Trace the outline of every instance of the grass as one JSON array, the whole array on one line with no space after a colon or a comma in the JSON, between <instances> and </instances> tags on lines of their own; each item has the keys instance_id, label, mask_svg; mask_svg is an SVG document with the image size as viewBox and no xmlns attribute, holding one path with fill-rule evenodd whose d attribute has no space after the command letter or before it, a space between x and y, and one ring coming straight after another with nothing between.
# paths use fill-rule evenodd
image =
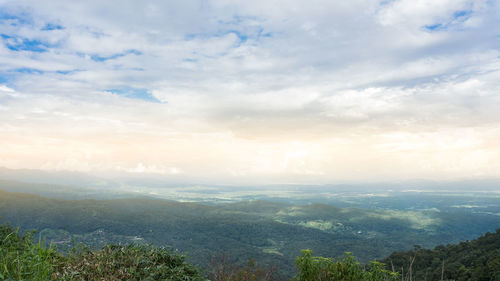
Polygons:
<instances>
[{"instance_id":1,"label":"grass","mask_svg":"<svg viewBox=\"0 0 500 281\"><path fill-rule=\"evenodd\" d=\"M198 269L185 261L185 257L166 248L161 248L144 245L107 245L98 251L92 251L83 246L74 247L71 252L66 255L59 254L53 246L48 247L41 241L33 243L34 232L21 233L19 228L14 228L9 225L1 225L0 230L0 280L7 280L121 280L158 280L181 281L199 281L206 280Z\"/></svg>"},{"instance_id":2,"label":"grass","mask_svg":"<svg viewBox=\"0 0 500 281\"><path fill-rule=\"evenodd\" d=\"M285 280L276 267L260 267L252 258L246 266L239 266L226 257L214 259L205 275L196 267L186 262L186 257L167 248L133 244L125 245L108 244L98 250L92 250L81 244L75 246L66 254L59 253L54 246L48 246L42 241L34 242L35 232L31 231L25 232L8 225L0 225L0 280L53 280L60 281L95 280L141 280L196 281L208 281L207 277L213 281L272 281ZM346 253L343 258L336 259L312 256L312 250L304 250L295 263L297 272L292 281L406 281L417 280L415 272L423 269L412 267L417 256L416 252L406 254L411 256L409 266L401 274L390 270L382 263L374 262L364 265L360 263L350 253ZM474 242L466 242L446 248L442 245L433 250L423 250L418 252L424 266L430 261L436 260L438 267L430 266L441 270L441 276L445 275L444 261L434 258L442 256L444 250L452 251L448 254L447 274L462 274L463 269L453 270L458 265L450 259L455 256L461 259L469 255L471 276L460 276L453 280L498 280L500 260L498 256L499 251L497 246L499 229L496 234L488 233ZM407 261L405 254L396 253L392 257L399 266ZM273 246L262 249L270 253L281 254L275 248L279 243L273 240L269 240ZM465 246L474 243L475 248Z\"/></svg>"},{"instance_id":3,"label":"grass","mask_svg":"<svg viewBox=\"0 0 500 281\"><path fill-rule=\"evenodd\" d=\"M14 228L9 225L5 225L0 228L0 279L5 280L49 280L56 264L60 256L56 251L54 247L46 247L40 240L36 245L33 241L34 232L28 232L21 234L19 228Z\"/></svg>"}]
</instances>

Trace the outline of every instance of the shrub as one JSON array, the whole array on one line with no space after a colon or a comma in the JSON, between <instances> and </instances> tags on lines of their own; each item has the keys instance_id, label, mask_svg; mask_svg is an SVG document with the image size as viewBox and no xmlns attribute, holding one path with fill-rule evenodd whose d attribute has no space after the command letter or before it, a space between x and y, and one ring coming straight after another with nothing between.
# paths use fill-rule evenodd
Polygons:
<instances>
[{"instance_id":1,"label":"shrub","mask_svg":"<svg viewBox=\"0 0 500 281\"><path fill-rule=\"evenodd\" d=\"M40 240L36 245L33 241L34 232L28 232L21 234L19 228L14 228L9 225L2 225L0 228L0 279L5 280L49 280L60 257L54 247L46 247Z\"/></svg>"},{"instance_id":2,"label":"shrub","mask_svg":"<svg viewBox=\"0 0 500 281\"><path fill-rule=\"evenodd\" d=\"M150 246L130 245L126 246L116 245L108 245L97 251L92 251L84 247L73 248L72 252L65 256L58 253L54 247L46 247L43 242L33 243L34 231L21 234L19 228L14 228L9 225L0 225L0 280L136 280L199 281L205 280L199 270L185 261L185 256L172 252L165 248L157 248Z\"/></svg>"},{"instance_id":3,"label":"shrub","mask_svg":"<svg viewBox=\"0 0 500 281\"><path fill-rule=\"evenodd\" d=\"M299 271L293 280L298 281L380 281L394 281L398 280L398 274L384 269L384 264L377 262L373 262L365 268L359 264L351 253L346 253L342 259L335 261L331 258L317 257L312 257L312 251L308 250L303 250L301 256L296 259L296 266Z\"/></svg>"}]
</instances>

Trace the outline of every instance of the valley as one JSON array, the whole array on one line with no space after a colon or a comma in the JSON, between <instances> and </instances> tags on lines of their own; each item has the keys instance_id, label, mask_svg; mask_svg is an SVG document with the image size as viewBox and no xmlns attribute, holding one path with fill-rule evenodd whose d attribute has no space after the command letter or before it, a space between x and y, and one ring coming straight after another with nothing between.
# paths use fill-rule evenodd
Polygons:
<instances>
[{"instance_id":1,"label":"valley","mask_svg":"<svg viewBox=\"0 0 500 281\"><path fill-rule=\"evenodd\" d=\"M223 254L238 264L244 264L253 257L264 265L276 265L283 275L290 276L294 271L294 260L302 249L312 249L316 255L336 257L350 251L363 262L383 258L398 250L410 250L415 244L425 248L473 239L488 231L493 231L500 226L497 197L453 195L446 197L441 194L414 194L415 202L427 202L422 207L411 205L412 196L405 195L406 201L401 202L396 195L389 201L386 196L361 196L357 204L339 207L323 203L297 202L292 203L281 200L243 200L238 202L213 204L189 202L179 202L163 199L141 198L89 199L72 200L48 198L32 194L0 191L0 212L2 221L26 229L38 229L38 238L57 246L63 252L81 242L95 249L110 243L121 243L152 244L158 246L168 246L181 252L187 253L189 261L204 268L209 266L209 261ZM466 203L472 205L484 204L485 208L455 207ZM376 202L366 208L362 208L364 202ZM340 197L329 200L343 200L347 197ZM393 208L383 207L391 202Z\"/></svg>"}]
</instances>

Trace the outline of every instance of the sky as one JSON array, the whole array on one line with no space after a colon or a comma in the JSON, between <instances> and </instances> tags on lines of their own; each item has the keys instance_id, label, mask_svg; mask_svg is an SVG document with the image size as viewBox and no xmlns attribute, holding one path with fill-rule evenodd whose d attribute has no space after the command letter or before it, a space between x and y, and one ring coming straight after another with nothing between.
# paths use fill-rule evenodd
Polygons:
<instances>
[{"instance_id":1,"label":"sky","mask_svg":"<svg viewBox=\"0 0 500 281\"><path fill-rule=\"evenodd\" d=\"M210 0L188 1L58 1L0 0L0 167L99 173L132 173L222 184L329 183L360 181L395 181L417 179L443 180L497 178L500 173L500 0L374 0L330 1L265 0L245 1Z\"/></svg>"}]
</instances>

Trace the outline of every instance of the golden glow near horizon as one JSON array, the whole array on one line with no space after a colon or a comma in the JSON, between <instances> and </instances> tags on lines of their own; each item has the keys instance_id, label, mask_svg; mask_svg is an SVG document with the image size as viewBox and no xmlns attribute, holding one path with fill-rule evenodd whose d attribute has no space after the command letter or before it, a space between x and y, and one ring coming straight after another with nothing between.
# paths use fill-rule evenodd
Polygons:
<instances>
[{"instance_id":1,"label":"golden glow near horizon","mask_svg":"<svg viewBox=\"0 0 500 281\"><path fill-rule=\"evenodd\" d=\"M124 172L162 175L166 178L224 183L322 183L377 180L491 178L500 175L500 55L498 35L499 4L486 1L370 1L366 0L343 5L322 1L310 6L298 1L282 3L233 3L222 1L203 1L194 3L153 1L144 6L134 2L107 4L92 2L79 4L55 1L45 7L35 1L8 1L0 4L5 20L0 25L4 34L0 48L0 166L16 169L68 170L90 172Z\"/></svg>"}]
</instances>

